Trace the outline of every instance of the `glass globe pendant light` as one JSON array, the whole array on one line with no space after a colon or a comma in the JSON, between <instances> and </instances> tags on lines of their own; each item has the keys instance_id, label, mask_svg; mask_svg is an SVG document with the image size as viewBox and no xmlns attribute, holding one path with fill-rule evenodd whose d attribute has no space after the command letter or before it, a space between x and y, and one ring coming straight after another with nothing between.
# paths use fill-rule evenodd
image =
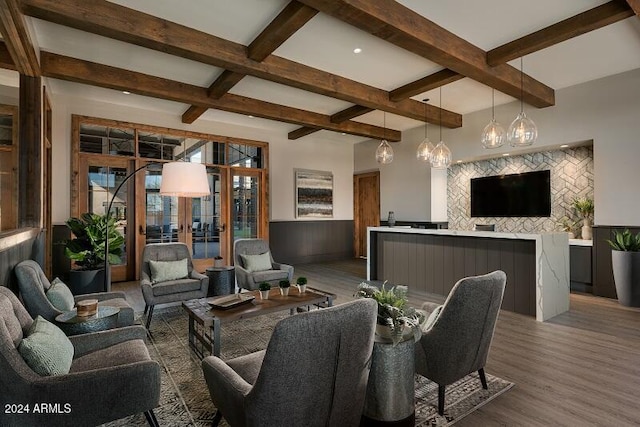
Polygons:
<instances>
[{"instance_id":1,"label":"glass globe pendant light","mask_svg":"<svg viewBox=\"0 0 640 427\"><path fill-rule=\"evenodd\" d=\"M533 121L527 117L524 111L523 80L523 60L521 56L521 111L510 125L507 133L507 137L511 146L516 147L524 147L532 145L537 140L538 132L537 127Z\"/></svg>"},{"instance_id":2,"label":"glass globe pendant light","mask_svg":"<svg viewBox=\"0 0 640 427\"><path fill-rule=\"evenodd\" d=\"M492 89L492 118L490 122L484 129L482 133L481 140L483 147L487 149L497 148L503 145L506 137L506 133L504 129L495 119L495 91L496 90Z\"/></svg>"},{"instance_id":3,"label":"glass globe pendant light","mask_svg":"<svg viewBox=\"0 0 640 427\"><path fill-rule=\"evenodd\" d=\"M451 163L452 158L452 154L450 150L444 143L442 139L442 89L440 86L440 108L439 117L440 137L440 141L434 148L431 153L430 159L431 167L437 169L444 169L449 167Z\"/></svg>"},{"instance_id":4,"label":"glass globe pendant light","mask_svg":"<svg viewBox=\"0 0 640 427\"><path fill-rule=\"evenodd\" d=\"M383 123L384 121L383 130L383 134L384 138L382 139L380 144L376 150L376 161L381 164L388 164L392 162L394 155L393 150L391 146L386 139L386 112L383 112Z\"/></svg>"},{"instance_id":5,"label":"glass globe pendant light","mask_svg":"<svg viewBox=\"0 0 640 427\"><path fill-rule=\"evenodd\" d=\"M427 107L427 103L429 99L428 98L423 100L425 104L425 123L424 127L425 133L425 137L418 147L416 154L417 159L425 162L429 162L434 146L428 137Z\"/></svg>"}]
</instances>

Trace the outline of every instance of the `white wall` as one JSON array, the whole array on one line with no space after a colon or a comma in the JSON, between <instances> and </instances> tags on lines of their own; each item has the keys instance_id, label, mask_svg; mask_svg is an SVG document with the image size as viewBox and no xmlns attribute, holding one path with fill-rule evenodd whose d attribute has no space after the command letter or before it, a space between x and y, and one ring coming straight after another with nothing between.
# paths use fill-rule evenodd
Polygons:
<instances>
[{"instance_id":1,"label":"white wall","mask_svg":"<svg viewBox=\"0 0 640 427\"><path fill-rule=\"evenodd\" d=\"M70 173L71 115L76 114L213 134L238 137L268 142L270 158L269 192L270 220L294 220L294 168L302 168L334 172L334 220L353 220L353 148L351 143L333 141L317 136L311 135L296 141L288 141L286 133L201 120L196 121L192 126L181 123L179 114L171 114L93 101L57 93L50 93L53 112L53 199L52 218L54 223L62 223L70 216Z\"/></svg>"},{"instance_id":2,"label":"white wall","mask_svg":"<svg viewBox=\"0 0 640 427\"><path fill-rule=\"evenodd\" d=\"M378 164L375 159L375 151L380 142L379 140L371 140L356 144L354 148L354 173L376 170L380 170L380 201L381 219L386 220L389 211L394 211L396 220L401 221L437 221L432 214L431 172L429 167L424 163L416 159L416 151L418 146L424 138L424 127L419 127L402 133L402 140L397 143L390 143L394 151L394 159L392 163L385 165ZM445 184L444 197L444 217L446 217L446 186ZM434 131L433 125L429 130ZM446 182L446 172L444 178Z\"/></svg>"},{"instance_id":3,"label":"white wall","mask_svg":"<svg viewBox=\"0 0 640 427\"><path fill-rule=\"evenodd\" d=\"M536 109L525 105L525 110L538 126L539 139L531 148L535 151L546 151L551 146L574 142L594 140L594 181L595 225L640 225L640 165L640 69L624 73L556 91L556 106L543 109ZM359 171L381 167L381 210L384 217L388 210L395 210L397 219L439 220L440 205L429 205L429 191L440 194L446 184L442 180L430 182L424 167L412 157L423 135L421 127L403 133L403 141L393 145L396 156L391 165L376 165L374 158L376 141L368 141L356 145L354 170ZM480 134L490 119L492 112L488 109L463 116L463 127L458 129L443 129L443 139L452 151L454 162L519 152L508 145L494 150L483 150L480 141ZM496 107L496 118L506 128L520 110L519 101ZM435 137L437 126L430 128Z\"/></svg>"}]
</instances>

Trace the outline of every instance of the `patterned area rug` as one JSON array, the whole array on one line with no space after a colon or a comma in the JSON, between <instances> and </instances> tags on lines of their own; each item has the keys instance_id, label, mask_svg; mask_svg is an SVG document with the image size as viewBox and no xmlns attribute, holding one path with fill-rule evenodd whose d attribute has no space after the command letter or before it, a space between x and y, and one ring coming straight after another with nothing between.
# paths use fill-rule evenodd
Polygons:
<instances>
[{"instance_id":1,"label":"patterned area rug","mask_svg":"<svg viewBox=\"0 0 640 427\"><path fill-rule=\"evenodd\" d=\"M160 405L154 411L161 426L210 426L215 410L203 377L199 359L189 350L187 338L188 320L186 313L179 307L172 307L154 314L151 329L152 335L147 344L151 357L160 363L163 370L160 401ZM437 384L416 375L416 426L449 426L511 388L515 384L487 374L488 390L482 389L477 374L472 374L447 387L445 413L443 417L437 414ZM242 320L224 326L222 330L222 359L229 359L266 348L274 325L289 314L284 312L258 318ZM148 426L142 413L104 425L110 427ZM224 420L219 425L227 426Z\"/></svg>"}]
</instances>

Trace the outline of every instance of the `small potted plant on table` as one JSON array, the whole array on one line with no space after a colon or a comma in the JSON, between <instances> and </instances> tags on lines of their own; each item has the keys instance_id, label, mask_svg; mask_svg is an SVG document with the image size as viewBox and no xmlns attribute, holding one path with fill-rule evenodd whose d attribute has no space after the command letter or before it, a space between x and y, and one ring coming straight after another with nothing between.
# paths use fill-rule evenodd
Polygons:
<instances>
[{"instance_id":1,"label":"small potted plant on table","mask_svg":"<svg viewBox=\"0 0 640 427\"><path fill-rule=\"evenodd\" d=\"M633 307L640 307L640 233L634 236L627 228L623 232L619 231L614 231L613 240L607 240L612 249L612 267L617 296L620 304Z\"/></svg>"},{"instance_id":2,"label":"small potted plant on table","mask_svg":"<svg viewBox=\"0 0 640 427\"><path fill-rule=\"evenodd\" d=\"M282 296L288 296L290 288L290 284L291 285L289 280L281 280L279 283L280 292Z\"/></svg>"},{"instance_id":3,"label":"small potted plant on table","mask_svg":"<svg viewBox=\"0 0 640 427\"><path fill-rule=\"evenodd\" d=\"M259 288L261 299L266 300L269 298L269 294L271 287L270 283L264 282L259 285Z\"/></svg>"},{"instance_id":4,"label":"small potted plant on table","mask_svg":"<svg viewBox=\"0 0 640 427\"><path fill-rule=\"evenodd\" d=\"M297 279L296 283L299 290L299 293L302 294L306 292L307 280L307 278L302 276Z\"/></svg>"},{"instance_id":5,"label":"small potted plant on table","mask_svg":"<svg viewBox=\"0 0 640 427\"><path fill-rule=\"evenodd\" d=\"M591 222L594 211L594 204L593 199L589 198L584 198L582 199L575 199L573 202L573 206L578 215L583 219L582 236L583 240L592 240L592 224Z\"/></svg>"}]
</instances>

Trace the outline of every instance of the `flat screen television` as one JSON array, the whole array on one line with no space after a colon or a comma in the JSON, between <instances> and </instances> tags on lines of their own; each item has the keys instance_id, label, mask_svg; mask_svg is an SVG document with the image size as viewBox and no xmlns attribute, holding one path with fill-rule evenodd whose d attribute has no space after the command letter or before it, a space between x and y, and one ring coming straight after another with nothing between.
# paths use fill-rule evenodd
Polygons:
<instances>
[{"instance_id":1,"label":"flat screen television","mask_svg":"<svg viewBox=\"0 0 640 427\"><path fill-rule=\"evenodd\" d=\"M471 179L471 217L549 217L551 213L551 197L550 170L485 177Z\"/></svg>"}]
</instances>

